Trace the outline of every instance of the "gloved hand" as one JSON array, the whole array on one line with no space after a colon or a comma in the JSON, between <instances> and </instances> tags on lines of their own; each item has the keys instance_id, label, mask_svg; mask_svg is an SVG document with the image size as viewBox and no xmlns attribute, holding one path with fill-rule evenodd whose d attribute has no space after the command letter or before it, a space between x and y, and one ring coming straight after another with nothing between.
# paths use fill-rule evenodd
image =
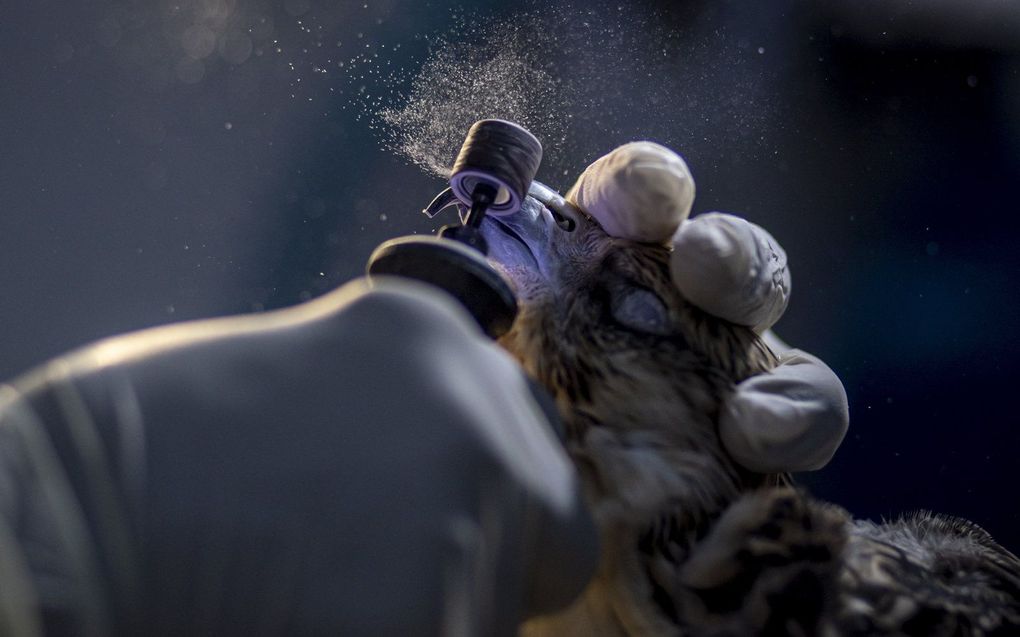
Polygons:
<instances>
[{"instance_id":1,"label":"gloved hand","mask_svg":"<svg viewBox=\"0 0 1020 637\"><path fill-rule=\"evenodd\" d=\"M517 364L487 337L453 299L421 284L384 278L355 282L310 303L278 312L177 325L114 338L56 361L0 390L0 586L0 634L190 634L513 635L521 618L567 605L586 584L598 560L595 531L578 497L575 473Z\"/></svg>"},{"instance_id":2,"label":"gloved hand","mask_svg":"<svg viewBox=\"0 0 1020 637\"><path fill-rule=\"evenodd\" d=\"M671 275L685 298L708 313L758 331L779 356L780 363L774 370L742 381L723 406L719 424L721 440L735 460L755 472L780 472L819 469L829 461L846 434L849 416L846 394L836 374L819 359L805 352L789 348L768 331L785 310L789 299L790 279L786 255L775 239L760 227L734 215L710 213L687 220L695 193L694 181L684 161L669 149L651 142L634 142L620 147L591 163L565 197L594 219L609 235L641 242L672 245Z\"/></svg>"}]
</instances>

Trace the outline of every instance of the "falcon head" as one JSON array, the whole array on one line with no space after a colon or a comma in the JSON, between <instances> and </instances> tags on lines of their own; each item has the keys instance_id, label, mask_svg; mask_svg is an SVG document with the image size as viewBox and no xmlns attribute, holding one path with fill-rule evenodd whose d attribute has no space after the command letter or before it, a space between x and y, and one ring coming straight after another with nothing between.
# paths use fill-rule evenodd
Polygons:
<instances>
[{"instance_id":1,"label":"falcon head","mask_svg":"<svg viewBox=\"0 0 1020 637\"><path fill-rule=\"evenodd\" d=\"M567 429L567 445L583 476L590 503L602 524L653 524L665 509L679 511L695 525L748 487L762 483L762 476L740 470L724 451L715 427L720 403L737 382L774 364L774 358L751 329L708 315L687 301L670 278L670 248L609 236L596 222L580 214L574 220L575 230L568 232L557 226L549 209L529 197L520 211L508 217L487 217L482 226L493 264L511 281L521 307L516 321L499 342L554 395Z\"/></svg>"}]
</instances>

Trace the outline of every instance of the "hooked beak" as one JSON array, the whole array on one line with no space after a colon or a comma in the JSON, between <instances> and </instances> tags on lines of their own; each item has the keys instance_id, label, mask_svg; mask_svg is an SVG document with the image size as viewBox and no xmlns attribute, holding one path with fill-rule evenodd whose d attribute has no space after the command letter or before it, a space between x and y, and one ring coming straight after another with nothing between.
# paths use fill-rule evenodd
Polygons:
<instances>
[{"instance_id":1,"label":"hooked beak","mask_svg":"<svg viewBox=\"0 0 1020 637\"><path fill-rule=\"evenodd\" d=\"M499 264L512 279L516 279L515 273L534 272L547 280L551 278L557 251L553 248L557 233L565 232L547 207L529 195L520 210L510 215L487 215L480 227L489 248L489 259Z\"/></svg>"}]
</instances>

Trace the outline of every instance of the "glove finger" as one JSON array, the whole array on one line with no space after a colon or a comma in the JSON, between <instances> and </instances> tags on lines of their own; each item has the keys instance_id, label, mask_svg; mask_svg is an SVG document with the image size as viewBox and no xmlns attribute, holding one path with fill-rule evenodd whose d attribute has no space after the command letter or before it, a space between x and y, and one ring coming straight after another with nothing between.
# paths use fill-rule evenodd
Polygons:
<instances>
[{"instance_id":1,"label":"glove finger","mask_svg":"<svg viewBox=\"0 0 1020 637\"><path fill-rule=\"evenodd\" d=\"M742 382L724 404L720 418L720 437L729 454L744 467L759 472L787 472L819 469L828 463L846 434L849 418L847 398L841 382L832 370L816 357L799 350L791 350L780 365L770 372L752 377Z\"/></svg>"},{"instance_id":2,"label":"glove finger","mask_svg":"<svg viewBox=\"0 0 1020 637\"><path fill-rule=\"evenodd\" d=\"M759 333L771 327L782 315L788 304L791 283L786 254L775 239L762 228L737 216L721 213L708 213L685 222L674 235L671 272L674 282L687 299L706 312L737 324L753 327Z\"/></svg>"},{"instance_id":3,"label":"glove finger","mask_svg":"<svg viewBox=\"0 0 1020 637\"><path fill-rule=\"evenodd\" d=\"M679 226L689 214L695 193L694 181L686 164L680 156L661 145L646 141L624 144L590 164L565 197L597 221L608 235L641 242L662 244L667 242Z\"/></svg>"}]
</instances>

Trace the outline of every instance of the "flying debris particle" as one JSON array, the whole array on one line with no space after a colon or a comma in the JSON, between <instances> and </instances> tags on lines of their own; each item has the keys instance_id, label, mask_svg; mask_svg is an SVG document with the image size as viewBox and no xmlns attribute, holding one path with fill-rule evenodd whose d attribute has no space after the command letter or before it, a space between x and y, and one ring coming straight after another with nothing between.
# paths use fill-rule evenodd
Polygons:
<instances>
[{"instance_id":1,"label":"flying debris particle","mask_svg":"<svg viewBox=\"0 0 1020 637\"><path fill-rule=\"evenodd\" d=\"M418 72L402 105L382 109L379 114L383 122L389 126L392 136L388 143L391 148L425 170L446 177L465 133L473 122L485 118L499 118L518 122L547 141L561 138L565 131L565 114L571 109L560 90L560 82L543 67L539 54L529 52L528 35L517 29L504 30L501 23L476 39L444 42Z\"/></svg>"},{"instance_id":2,"label":"flying debris particle","mask_svg":"<svg viewBox=\"0 0 1020 637\"><path fill-rule=\"evenodd\" d=\"M471 123L484 118L512 119L529 129L542 141L544 152L541 175L577 174L589 161L619 144L639 138L654 139L681 149L692 140L708 140L721 149L737 141L757 140L764 145L762 131L772 120L776 110L769 97L767 72L749 67L738 43L695 37L677 38L659 12L642 10L614 11L610 8L566 3L552 9L523 11L501 20L486 15L483 20L469 10L454 19L455 26L442 34L424 34L420 39L429 43L430 56L401 86L399 73L382 72L376 64L365 69L373 77L386 77L384 95L373 94L362 102L387 148L429 172L445 177Z\"/></svg>"}]
</instances>

